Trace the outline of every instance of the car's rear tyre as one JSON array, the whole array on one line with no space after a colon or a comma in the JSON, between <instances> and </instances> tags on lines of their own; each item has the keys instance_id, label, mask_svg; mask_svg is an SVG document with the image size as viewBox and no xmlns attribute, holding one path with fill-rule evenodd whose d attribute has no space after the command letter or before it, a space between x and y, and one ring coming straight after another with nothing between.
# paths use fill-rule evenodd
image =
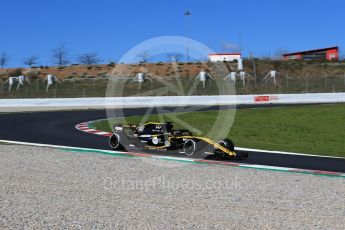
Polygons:
<instances>
[{"instance_id":1,"label":"car's rear tyre","mask_svg":"<svg viewBox=\"0 0 345 230\"><path fill-rule=\"evenodd\" d=\"M120 136L118 134L114 133L109 137L109 145L111 149L116 150L122 150L123 148L123 147L120 142Z\"/></svg>"}]
</instances>

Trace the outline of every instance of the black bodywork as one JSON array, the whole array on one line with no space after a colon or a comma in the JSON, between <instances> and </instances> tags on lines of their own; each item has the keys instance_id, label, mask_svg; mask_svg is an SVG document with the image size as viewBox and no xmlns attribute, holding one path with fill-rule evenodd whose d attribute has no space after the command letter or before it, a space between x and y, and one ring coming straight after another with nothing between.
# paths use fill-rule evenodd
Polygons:
<instances>
[{"instance_id":1,"label":"black bodywork","mask_svg":"<svg viewBox=\"0 0 345 230\"><path fill-rule=\"evenodd\" d=\"M235 158L240 159L248 156L241 154L235 153L233 143L228 139L221 140L217 143L208 138L195 136L188 130L180 129L175 131L171 122L162 123L149 122L143 125L129 124L124 125L122 124L117 124L112 127L114 131L109 140L110 147L115 150L125 149L126 150L135 148L140 149L169 150L177 150L181 153L187 155L185 156L203 158L209 155L216 155L225 158Z\"/></svg>"}]
</instances>

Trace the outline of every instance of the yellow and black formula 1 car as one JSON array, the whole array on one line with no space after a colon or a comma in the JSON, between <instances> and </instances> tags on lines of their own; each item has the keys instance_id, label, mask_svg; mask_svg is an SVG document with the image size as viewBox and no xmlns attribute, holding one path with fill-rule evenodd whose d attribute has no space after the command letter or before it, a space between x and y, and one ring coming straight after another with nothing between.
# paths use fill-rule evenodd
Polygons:
<instances>
[{"instance_id":1,"label":"yellow and black formula 1 car","mask_svg":"<svg viewBox=\"0 0 345 230\"><path fill-rule=\"evenodd\" d=\"M177 150L181 153L189 157L204 158L210 155L215 155L216 157L220 157L224 159L240 159L249 157L247 153L238 153L234 151L234 143L229 139L225 139L215 142L209 138L196 136L192 134L189 130L174 130L172 122L161 123L149 122L142 125L128 124L124 125L120 124L112 126L114 131L109 140L110 147L115 150L128 150L133 148L161 150Z\"/></svg>"}]
</instances>

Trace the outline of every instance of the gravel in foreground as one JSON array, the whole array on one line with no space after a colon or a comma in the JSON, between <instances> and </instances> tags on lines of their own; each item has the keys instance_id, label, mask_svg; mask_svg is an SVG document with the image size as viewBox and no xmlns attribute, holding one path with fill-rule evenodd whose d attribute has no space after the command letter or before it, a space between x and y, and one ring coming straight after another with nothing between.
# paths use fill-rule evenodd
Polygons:
<instances>
[{"instance_id":1,"label":"gravel in foreground","mask_svg":"<svg viewBox=\"0 0 345 230\"><path fill-rule=\"evenodd\" d=\"M134 158L118 157L89 153L64 152L59 150L22 146L0 145L0 229L59 229L63 228L74 229L178 229L182 228L195 229L345 229L345 179L328 177L239 168L217 165L190 164L142 158Z\"/></svg>"}]
</instances>

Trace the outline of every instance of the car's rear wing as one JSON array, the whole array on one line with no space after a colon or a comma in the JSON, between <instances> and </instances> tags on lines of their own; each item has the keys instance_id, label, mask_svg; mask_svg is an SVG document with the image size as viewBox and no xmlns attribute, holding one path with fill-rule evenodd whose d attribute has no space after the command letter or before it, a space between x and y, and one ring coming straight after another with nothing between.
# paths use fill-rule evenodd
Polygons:
<instances>
[{"instance_id":1,"label":"car's rear wing","mask_svg":"<svg viewBox=\"0 0 345 230\"><path fill-rule=\"evenodd\" d=\"M139 126L136 124L113 124L113 130L116 132L120 132L127 128L128 130L128 128L131 129L135 129Z\"/></svg>"}]
</instances>

